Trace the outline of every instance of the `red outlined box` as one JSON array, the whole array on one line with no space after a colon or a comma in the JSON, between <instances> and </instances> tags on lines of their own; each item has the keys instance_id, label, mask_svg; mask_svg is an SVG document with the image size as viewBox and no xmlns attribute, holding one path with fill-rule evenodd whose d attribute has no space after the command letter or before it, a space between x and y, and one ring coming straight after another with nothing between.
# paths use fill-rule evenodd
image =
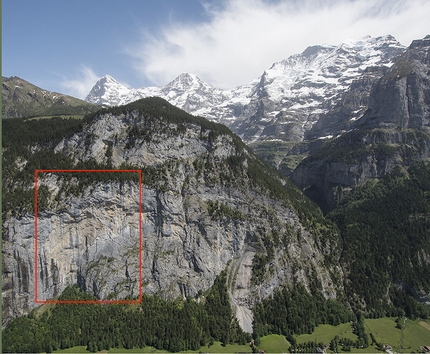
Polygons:
<instances>
[{"instance_id":1,"label":"red outlined box","mask_svg":"<svg viewBox=\"0 0 430 354\"><path fill-rule=\"evenodd\" d=\"M142 170L117 170L113 169L99 170L76 170L72 169L68 170L46 169L42 169L40 170L35 170L34 175L34 238L34 299L37 304L138 304L142 302L142 236ZM104 299L98 300L71 300L39 299L38 294L38 272L39 268L38 259L38 211L38 179L40 173L137 173L139 177L139 257L139 282L138 280L139 295L137 299L131 300Z\"/></svg>"}]
</instances>

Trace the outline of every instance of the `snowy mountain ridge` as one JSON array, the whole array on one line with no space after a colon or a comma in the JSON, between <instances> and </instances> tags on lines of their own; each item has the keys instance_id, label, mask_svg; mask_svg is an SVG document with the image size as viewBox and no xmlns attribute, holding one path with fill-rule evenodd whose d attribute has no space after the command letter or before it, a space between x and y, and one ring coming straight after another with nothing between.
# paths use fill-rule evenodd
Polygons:
<instances>
[{"instance_id":1,"label":"snowy mountain ridge","mask_svg":"<svg viewBox=\"0 0 430 354\"><path fill-rule=\"evenodd\" d=\"M347 40L337 46L331 45L320 45L307 47L301 54L295 54L284 60L275 63L258 78L250 83L239 86L231 90L222 90L200 80L195 74L183 73L163 87L144 87L137 89L127 88L108 75L100 79L95 85L86 98L88 102L110 106L125 104L148 96L158 96L189 113L202 116L227 125L247 142L260 140L279 139L285 141L301 141L308 130L318 121L319 117L335 105L343 93L367 68L375 66L391 66L393 59L406 49L393 37L389 35L375 38L367 36L358 40Z\"/></svg>"}]
</instances>

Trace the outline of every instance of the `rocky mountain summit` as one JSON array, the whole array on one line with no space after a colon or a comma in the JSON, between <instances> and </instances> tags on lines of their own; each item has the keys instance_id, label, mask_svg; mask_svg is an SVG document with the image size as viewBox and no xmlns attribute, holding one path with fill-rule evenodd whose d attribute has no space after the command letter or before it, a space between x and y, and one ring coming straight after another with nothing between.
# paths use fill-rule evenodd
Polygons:
<instances>
[{"instance_id":1,"label":"rocky mountain summit","mask_svg":"<svg viewBox=\"0 0 430 354\"><path fill-rule=\"evenodd\" d=\"M24 147L19 155L14 155L13 140L8 143L5 152L7 164L3 182L11 196L3 225L3 321L34 309L34 276L38 276L39 292L43 298L54 298L69 284L78 283L99 298L133 296L138 293L137 264L138 187L135 182L108 180L84 180L59 173L46 173L41 181L38 218L40 246L38 256L40 269L34 270L34 216L31 211L34 163L40 168L105 168L138 169L142 170L143 292L162 296L167 299L194 296L210 288L222 270L227 269L229 295L240 324L245 331L252 332L252 308L255 303L270 296L279 285L298 282L307 288L315 281L323 285L320 290L325 299L336 298L342 285L342 272L336 260L340 254L338 235L329 223L321 229L326 223L317 209L292 184L269 169L233 134L224 126L191 116L158 98L138 100L128 105L102 110L59 139L52 139L42 144L36 140ZM19 192L29 197L14 207Z\"/></svg>"},{"instance_id":2,"label":"rocky mountain summit","mask_svg":"<svg viewBox=\"0 0 430 354\"><path fill-rule=\"evenodd\" d=\"M367 69L373 67L389 67L397 55L403 52L405 48L391 36L373 38L369 36L358 40L349 40L337 46L329 45L311 46L300 54L294 55L282 61L275 63L258 78L252 82L227 91L217 89L203 82L193 74L182 74L172 82L163 87L154 87L135 89L128 89L108 76L99 80L86 98L87 101L98 104L114 105L128 103L142 97L159 96L187 112L205 117L228 126L246 142L270 140L277 139L296 142L303 140L305 134L318 120L321 114L326 113L335 106L341 95L352 83L363 75L380 77L380 71Z\"/></svg>"},{"instance_id":3,"label":"rocky mountain summit","mask_svg":"<svg viewBox=\"0 0 430 354\"><path fill-rule=\"evenodd\" d=\"M404 47L391 36L374 38L370 37L345 42L337 46L326 45L309 47L303 52L275 64L260 77L260 81L254 88L250 96L250 101L245 111L232 125L232 129L247 141L278 139L291 142L298 142L303 140L305 132L312 128L322 114L331 110L345 90L370 67L377 66L390 66L394 57L403 51Z\"/></svg>"}]
</instances>

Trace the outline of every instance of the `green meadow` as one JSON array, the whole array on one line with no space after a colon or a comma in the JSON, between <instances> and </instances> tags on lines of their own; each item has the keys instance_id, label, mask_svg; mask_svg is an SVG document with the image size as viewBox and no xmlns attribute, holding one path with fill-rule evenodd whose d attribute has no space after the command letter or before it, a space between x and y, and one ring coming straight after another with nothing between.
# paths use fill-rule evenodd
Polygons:
<instances>
[{"instance_id":1,"label":"green meadow","mask_svg":"<svg viewBox=\"0 0 430 354\"><path fill-rule=\"evenodd\" d=\"M215 342L211 347L205 346L196 351L185 351L181 353L251 353L251 349L249 345L241 345L229 344L225 346L225 347L221 345L221 342ZM146 347L142 348L125 349L123 348L112 348L109 350L104 350L98 353L169 353L165 350L159 350L149 346ZM86 346L76 346L71 348L60 350L53 351L55 353L90 353L86 350Z\"/></svg>"},{"instance_id":2,"label":"green meadow","mask_svg":"<svg viewBox=\"0 0 430 354\"><path fill-rule=\"evenodd\" d=\"M290 343L286 340L285 336L272 334L261 338L260 340L260 344L257 348L263 350L267 353L283 353L288 352L288 348L290 347Z\"/></svg>"},{"instance_id":3,"label":"green meadow","mask_svg":"<svg viewBox=\"0 0 430 354\"><path fill-rule=\"evenodd\" d=\"M366 319L365 322L366 331L368 334L373 333L376 341L382 344L388 344L396 351L400 353L408 353L414 351L420 351L420 346L430 345L430 329L420 323L422 323L429 325L429 321L425 322L418 320L413 321L408 319L404 322L404 318L400 322L401 324L405 323L401 330L395 326L398 324L395 322L395 318L382 318L380 319Z\"/></svg>"},{"instance_id":4,"label":"green meadow","mask_svg":"<svg viewBox=\"0 0 430 354\"><path fill-rule=\"evenodd\" d=\"M349 338L353 340L357 340L357 336L352 333L352 327L350 323L345 323L337 326L327 325L321 325L317 326L312 334L303 334L296 337L297 344L309 342L321 342L325 344L329 344L331 340L337 336L341 339L342 338Z\"/></svg>"}]
</instances>

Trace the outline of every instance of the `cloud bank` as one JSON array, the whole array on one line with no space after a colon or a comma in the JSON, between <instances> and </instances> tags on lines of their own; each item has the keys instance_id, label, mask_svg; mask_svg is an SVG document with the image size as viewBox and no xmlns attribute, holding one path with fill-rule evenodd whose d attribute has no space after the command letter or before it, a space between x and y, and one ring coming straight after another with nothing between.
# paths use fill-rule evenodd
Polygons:
<instances>
[{"instance_id":1,"label":"cloud bank","mask_svg":"<svg viewBox=\"0 0 430 354\"><path fill-rule=\"evenodd\" d=\"M67 94L77 98L84 99L97 81L101 78L94 72L92 68L82 65L79 69L77 75L72 79L68 78L64 78L61 84Z\"/></svg>"},{"instance_id":2,"label":"cloud bank","mask_svg":"<svg viewBox=\"0 0 430 354\"><path fill-rule=\"evenodd\" d=\"M127 53L133 58L134 68L146 80L155 85L164 85L182 72L193 73L216 87L230 89L259 77L272 63L284 59L293 54L302 52L307 46L326 43L336 45L349 38L358 39L368 35L375 37L390 34L406 46L414 39L422 38L428 33L428 15L430 11L430 2L426 0L326 0L227 0L220 2L208 2L204 3L208 21L200 23L168 23L155 34L143 30L141 43L135 43L127 49Z\"/></svg>"}]
</instances>

